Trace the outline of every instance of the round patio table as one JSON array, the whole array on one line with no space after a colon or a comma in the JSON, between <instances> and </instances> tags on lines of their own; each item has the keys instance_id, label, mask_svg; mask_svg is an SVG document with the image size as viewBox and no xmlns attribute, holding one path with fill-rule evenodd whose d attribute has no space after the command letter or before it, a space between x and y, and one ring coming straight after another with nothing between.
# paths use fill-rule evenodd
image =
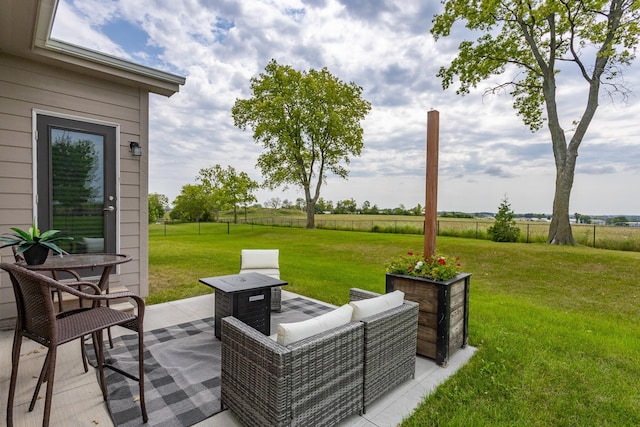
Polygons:
<instances>
[{"instance_id":1,"label":"round patio table","mask_svg":"<svg viewBox=\"0 0 640 427\"><path fill-rule=\"evenodd\" d=\"M21 266L34 271L56 271L73 270L103 268L100 279L97 284L102 291L108 291L109 285L109 276L112 270L115 265L125 263L132 260L131 255L117 254L92 254L68 254L61 256L50 255L43 264L35 265L29 265L23 261L16 263Z\"/></svg>"}]
</instances>

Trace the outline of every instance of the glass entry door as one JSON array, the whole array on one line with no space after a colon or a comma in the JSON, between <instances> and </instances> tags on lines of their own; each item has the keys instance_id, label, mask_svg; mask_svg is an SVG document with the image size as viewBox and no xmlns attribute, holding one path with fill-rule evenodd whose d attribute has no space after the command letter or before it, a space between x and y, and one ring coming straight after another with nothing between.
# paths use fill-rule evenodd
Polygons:
<instances>
[{"instance_id":1,"label":"glass entry door","mask_svg":"<svg viewBox=\"0 0 640 427\"><path fill-rule=\"evenodd\" d=\"M73 241L65 242L63 249L71 253L116 253L116 128L114 127L42 115L38 115L37 124L38 132L37 136L38 224L41 230L52 229L65 230L73 237Z\"/></svg>"}]
</instances>

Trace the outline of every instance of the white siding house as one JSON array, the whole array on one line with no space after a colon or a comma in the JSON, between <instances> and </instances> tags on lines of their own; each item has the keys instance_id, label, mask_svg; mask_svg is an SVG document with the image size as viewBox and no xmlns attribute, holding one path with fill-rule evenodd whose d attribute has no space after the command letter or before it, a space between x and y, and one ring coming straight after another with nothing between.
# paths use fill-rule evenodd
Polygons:
<instances>
[{"instance_id":1,"label":"white siding house","mask_svg":"<svg viewBox=\"0 0 640 427\"><path fill-rule=\"evenodd\" d=\"M149 122L149 94L154 93L169 97L176 93L185 82L184 78L50 39L50 32L58 0L0 0L0 233L10 232L9 227L28 228L35 215L42 228L42 189L53 184L44 181L42 169L42 132L37 132L40 121L48 119L89 126L97 126L113 131L113 157L105 157L105 167L112 171L115 187L111 196L115 210L113 236L109 249L132 256L134 261L121 265L111 280L144 297L148 295L148 236L147 213ZM9 323L16 313L12 288L7 274L0 274L0 323ZM13 255L9 247L0 251L2 262L13 262ZM131 141L142 146L142 156L133 156L130 150Z\"/></svg>"}]
</instances>

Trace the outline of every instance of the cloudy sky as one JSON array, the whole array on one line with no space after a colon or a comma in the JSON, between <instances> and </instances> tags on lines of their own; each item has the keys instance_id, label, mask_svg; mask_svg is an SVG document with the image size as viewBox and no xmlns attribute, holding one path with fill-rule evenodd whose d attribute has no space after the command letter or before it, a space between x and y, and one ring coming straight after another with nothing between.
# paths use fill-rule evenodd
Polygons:
<instances>
[{"instance_id":1,"label":"cloudy sky","mask_svg":"<svg viewBox=\"0 0 640 427\"><path fill-rule=\"evenodd\" d=\"M167 195L172 202L184 184L194 184L198 170L218 164L246 172L256 181L263 182L255 162L262 149L252 140L252 132L235 129L230 111L236 99L251 97L249 80L260 73L271 59L299 70L327 68L336 78L363 86L363 97L372 103L372 110L363 122L364 148L361 157L352 159L349 178L345 181L330 176L320 195L333 202L353 198L359 206L366 200L383 208L424 206L425 180L426 121L429 109L440 112L440 139L438 211L496 211L505 194L516 212L552 213L555 169L548 129L532 134L515 114L508 96L482 97L482 91L503 78L481 83L477 91L461 98L452 88L444 92L435 73L455 56L464 28L435 43L429 32L433 16L441 10L440 1L402 0L223 0L60 0L52 37L186 77L186 84L171 99L152 94L150 104L149 191ZM640 214L640 63L625 70L625 85L636 92L626 101L602 95L598 112L580 149L570 211L586 214ZM564 129L570 130L584 103L583 80L567 71L562 76L559 99ZM293 201L304 196L300 189L257 192L259 203L273 197Z\"/></svg>"}]
</instances>

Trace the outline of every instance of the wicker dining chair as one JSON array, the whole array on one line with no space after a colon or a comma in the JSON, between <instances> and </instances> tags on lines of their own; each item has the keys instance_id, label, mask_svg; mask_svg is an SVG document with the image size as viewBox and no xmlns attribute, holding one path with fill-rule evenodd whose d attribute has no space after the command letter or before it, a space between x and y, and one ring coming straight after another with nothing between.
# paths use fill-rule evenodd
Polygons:
<instances>
[{"instance_id":1,"label":"wicker dining chair","mask_svg":"<svg viewBox=\"0 0 640 427\"><path fill-rule=\"evenodd\" d=\"M79 273L74 270L69 269L60 271L71 276L75 279L75 282L66 282L67 285L74 287L78 290L82 292L82 283L83 281ZM60 313L64 311L63 297L62 292L52 288L51 293L52 298L57 299L58 305L58 312ZM84 371L88 373L88 360L85 348L85 341L82 337L80 344ZM14 258L16 262L25 262L25 258L22 254L18 254L16 245L11 246L13 252ZM58 281L61 280L57 271L43 271L39 273ZM78 299L78 305L81 309L83 307L83 303L81 299ZM67 251L62 251L62 255L68 255ZM111 335L109 330L109 338L111 343Z\"/></svg>"},{"instance_id":2,"label":"wicker dining chair","mask_svg":"<svg viewBox=\"0 0 640 427\"><path fill-rule=\"evenodd\" d=\"M86 288L92 290L95 294L85 293L58 281L14 264L1 263L0 268L8 272L13 286L17 308L17 316L12 353L12 368L8 396L6 421L9 427L13 426L13 408L22 338L26 337L48 348L46 357L28 410L33 411L42 382L47 381L47 385L43 419L43 427L49 426L57 348L60 345L91 334L96 354L100 385L104 400L107 401L107 391L104 376L104 354L103 329L118 325L137 332L139 349L138 355L139 361L138 378L141 410L144 423L148 421L144 393L144 363L143 322L145 307L144 300L131 292L125 292L103 295L98 286L90 282L81 282ZM55 314L53 301L51 295L52 290L69 293L85 300L90 306ZM115 310L100 304L115 298L130 298L137 304L137 315Z\"/></svg>"}]
</instances>

